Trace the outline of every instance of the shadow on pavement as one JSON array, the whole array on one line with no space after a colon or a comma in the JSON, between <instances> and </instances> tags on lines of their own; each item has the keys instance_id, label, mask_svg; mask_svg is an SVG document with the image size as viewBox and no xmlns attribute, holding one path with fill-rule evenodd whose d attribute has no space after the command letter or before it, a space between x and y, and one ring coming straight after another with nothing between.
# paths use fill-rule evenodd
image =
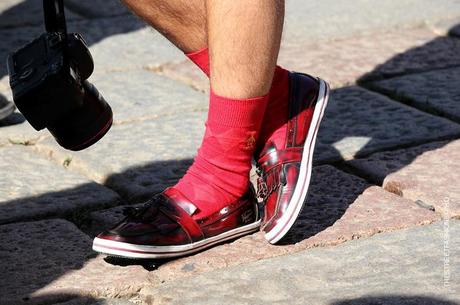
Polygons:
<instances>
[{"instance_id":1,"label":"shadow on pavement","mask_svg":"<svg viewBox=\"0 0 460 305\"><path fill-rule=\"evenodd\" d=\"M332 303L329 305L460 305L459 303L440 298L431 297L423 296L414 296L392 295L381 295L379 296L367 296L353 299L341 300Z\"/></svg>"},{"instance_id":2,"label":"shadow on pavement","mask_svg":"<svg viewBox=\"0 0 460 305\"><path fill-rule=\"evenodd\" d=\"M21 222L27 229L29 221L42 220L65 219L77 225L81 230L90 236L78 243L71 239L67 241L64 236L54 235L53 228L43 228L42 242L38 244L25 238L26 242L17 245L3 239L0 243L0 256L2 272L0 279L0 305L39 304L53 304L80 297L78 294L68 294L68 289L50 294L39 292L41 288L52 285L54 281L71 272L82 269L89 261L98 255L91 250L92 245L91 237L123 218L121 211L102 219L101 223L93 223L90 213L95 210L102 210L113 207L117 202L106 204L102 203L91 207L86 206L76 210L67 210L64 199L76 197L80 194L91 194L96 182L79 185L74 188L51 192L31 197L6 201L0 200L0 206L2 210L0 222L0 234L7 234L13 238L23 240L25 234L29 234L27 230L23 232L21 227L12 228L7 225ZM175 184L178 179L182 176L193 160L186 159L181 160L154 162L143 166L131 168L121 173L108 177L105 184L112 187L124 183L124 179L135 179L141 173L149 173L148 177L155 181L165 181L156 185L145 184L140 186L132 193L125 193L125 200L123 204L135 204L146 200L153 194L159 192L167 186ZM114 258L105 258L106 262L120 268L133 265L141 265L145 270L152 271L171 260L130 260ZM89 297L81 301L77 299L74 305L110 305ZM25 216L13 216L16 209L24 210L25 205L28 210ZM61 206L55 206L61 199L65 203ZM120 297L129 297L121 292ZM63 244L55 244L61 240ZM38 258L41 263L35 263ZM70 234L64 231L63 235ZM13 229L15 235L11 235Z\"/></svg>"},{"instance_id":3,"label":"shadow on pavement","mask_svg":"<svg viewBox=\"0 0 460 305\"><path fill-rule=\"evenodd\" d=\"M454 26L450 29L449 28L448 34L452 36L455 36L460 38L460 24L458 24Z\"/></svg>"},{"instance_id":4,"label":"shadow on pavement","mask_svg":"<svg viewBox=\"0 0 460 305\"><path fill-rule=\"evenodd\" d=\"M64 261L53 273L46 276L40 276L42 266L23 266L21 270L13 269L4 271L0 283L0 294L3 299L0 304L6 304L6 300L11 300L8 304L37 304L53 301L63 301L76 297L76 295L66 294L46 297L46 296L36 299L26 297L48 285L70 271L81 269L91 256L82 256L70 264ZM292 231L298 232L293 236L287 236L285 244L293 244L313 236L331 226L340 219L347 209L370 184L365 182L350 194L335 194L334 201L324 196L336 192L333 185L321 185L317 190L318 196L313 207L307 205L300 217L302 223L300 227L296 224ZM371 297L340 301L332 305L410 304L457 305L456 303L424 297L384 296L380 297ZM166 177L162 176L156 178L163 179L172 185L184 172L191 160L182 160L183 165L176 165L177 161L160 162L138 167L131 168L125 172L111 176L106 181L107 186L118 189L117 183L123 175L127 177L136 172L149 172L148 177L155 178L156 172L151 170L163 166L171 165L182 169ZM16 200L0 203L1 209L13 209L28 200L40 202L39 198L21 198ZM81 227L87 226L89 211L85 211L86 215L81 218L76 218L77 213L81 217L81 213L75 211L64 216L76 223ZM138 200L146 198L159 190L153 190L147 186L144 193L140 193L134 197L125 195L125 199L131 204ZM1 251L6 246L0 244L0 256L3 260L8 259L14 267L14 260L20 260L22 257L12 257L10 252ZM394 65L398 60L398 55L376 68L385 70L386 65ZM412 53L423 52L426 46L421 46L408 51L400 56L406 56ZM312 207L321 213L320 219L309 219L313 216L308 212ZM333 142L341 140L346 136L365 136L365 134L349 134L345 133L332 140ZM59 196L63 197L76 192L85 185L72 190L59 192ZM392 173L411 163L416 157L414 155L412 159L408 159L401 167L391 169ZM2 14L6 14L27 8L22 4ZM40 218L52 218L58 214L49 213L40 216ZM108 262L119 265L128 263L109 259ZM110 35L120 33L119 29L115 27ZM149 269L153 263L147 262L141 262ZM18 291L3 291L9 288L18 287ZM5 69L0 69L0 78L5 75ZM50 254L49 259L56 265L56 260ZM94 43L106 36L94 39L90 43ZM39 264L46 266L48 262L44 261ZM4 58L6 54L0 54L0 59ZM90 250L91 245L87 243L88 251ZM38 197L48 196L51 194L44 194ZM100 209L102 207L95 207L94 210ZM435 44L436 40L428 44ZM336 107L332 103L329 107ZM20 249L21 245L18 245L16 249ZM429 63L429 58L424 59ZM136 27L129 30L136 30Z\"/></svg>"}]
</instances>

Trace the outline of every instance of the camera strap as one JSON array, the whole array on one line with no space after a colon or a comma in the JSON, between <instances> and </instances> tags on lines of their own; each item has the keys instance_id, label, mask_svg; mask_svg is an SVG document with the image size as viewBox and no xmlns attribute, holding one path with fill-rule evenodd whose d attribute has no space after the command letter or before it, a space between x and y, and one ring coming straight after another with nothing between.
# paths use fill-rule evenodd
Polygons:
<instances>
[{"instance_id":1,"label":"camera strap","mask_svg":"<svg viewBox=\"0 0 460 305\"><path fill-rule=\"evenodd\" d=\"M63 37L66 38L67 36L67 31L63 0L43 0L44 17L45 23L45 27L46 31L50 33L55 32L63 34Z\"/></svg>"},{"instance_id":2,"label":"camera strap","mask_svg":"<svg viewBox=\"0 0 460 305\"><path fill-rule=\"evenodd\" d=\"M43 0L44 19L45 23L45 28L47 33L58 33L61 38L63 45L63 64L65 68L69 71L71 71L69 57L68 45L67 30L65 15L64 6L64 0Z\"/></svg>"}]
</instances>

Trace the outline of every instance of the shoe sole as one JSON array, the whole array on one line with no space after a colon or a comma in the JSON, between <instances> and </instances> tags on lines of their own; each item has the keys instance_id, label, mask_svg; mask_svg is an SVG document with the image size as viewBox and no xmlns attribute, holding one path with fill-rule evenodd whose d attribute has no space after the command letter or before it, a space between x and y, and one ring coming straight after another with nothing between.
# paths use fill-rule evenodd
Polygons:
<instances>
[{"instance_id":1,"label":"shoe sole","mask_svg":"<svg viewBox=\"0 0 460 305\"><path fill-rule=\"evenodd\" d=\"M307 195L311 177L313 153L315 147L318 130L328 102L330 89L328 84L324 80L318 79L320 85L319 94L313 115L311 126L315 127L309 130L304 146L298 180L288 207L277 223L269 232L265 232L265 237L269 243L274 244L281 240L289 231L297 219L305 204L306 195Z\"/></svg>"},{"instance_id":2,"label":"shoe sole","mask_svg":"<svg viewBox=\"0 0 460 305\"><path fill-rule=\"evenodd\" d=\"M160 246L155 246L139 245L98 238L94 238L92 249L97 252L111 256L121 257L135 259L152 259L169 258L183 256L203 250L221 242L233 239L251 233L258 231L261 222L260 220L254 223L228 231L216 236L210 238L186 245Z\"/></svg>"}]
</instances>

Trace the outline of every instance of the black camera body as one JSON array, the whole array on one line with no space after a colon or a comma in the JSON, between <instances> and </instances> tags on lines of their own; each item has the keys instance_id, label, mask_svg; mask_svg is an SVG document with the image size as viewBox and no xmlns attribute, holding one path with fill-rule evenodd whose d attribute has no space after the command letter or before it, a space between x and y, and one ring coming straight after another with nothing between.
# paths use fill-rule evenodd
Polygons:
<instances>
[{"instance_id":1,"label":"black camera body","mask_svg":"<svg viewBox=\"0 0 460 305\"><path fill-rule=\"evenodd\" d=\"M18 109L36 130L47 128L53 135L59 144L65 148L72 150L81 150L95 143L108 131L112 123L112 110L94 86L87 81L94 69L93 59L83 38L77 33L67 34L65 23L62 0L44 0L45 16L47 23L47 32L10 55L8 59L8 68L14 101ZM51 8L59 10L50 12Z\"/></svg>"}]
</instances>

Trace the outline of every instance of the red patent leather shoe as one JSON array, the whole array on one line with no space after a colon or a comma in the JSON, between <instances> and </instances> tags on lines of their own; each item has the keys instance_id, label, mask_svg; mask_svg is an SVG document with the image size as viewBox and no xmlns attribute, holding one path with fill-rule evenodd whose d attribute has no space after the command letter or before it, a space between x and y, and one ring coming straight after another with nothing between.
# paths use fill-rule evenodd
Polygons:
<instances>
[{"instance_id":1,"label":"red patent leather shoe","mask_svg":"<svg viewBox=\"0 0 460 305\"><path fill-rule=\"evenodd\" d=\"M329 86L325 81L301 73L289 73L289 106L287 122L287 130L284 148L278 148L272 143L267 143L262 151L256 159L259 173L258 188L258 196L263 199L264 209L264 216L261 226L267 240L273 244L285 236L293 225L304 205L310 181L312 166L312 160L318 129L327 104L329 93Z\"/></svg>"},{"instance_id":2,"label":"red patent leather shoe","mask_svg":"<svg viewBox=\"0 0 460 305\"><path fill-rule=\"evenodd\" d=\"M252 188L240 199L217 212L205 218L195 220L191 217L198 209L175 188L168 188L162 193L157 195L141 208L128 208L125 212L126 218L113 228L98 235L93 241L93 250L105 254L130 258L166 258L187 255L202 250L220 242L238 237L259 230L260 224L257 202Z\"/></svg>"}]
</instances>

